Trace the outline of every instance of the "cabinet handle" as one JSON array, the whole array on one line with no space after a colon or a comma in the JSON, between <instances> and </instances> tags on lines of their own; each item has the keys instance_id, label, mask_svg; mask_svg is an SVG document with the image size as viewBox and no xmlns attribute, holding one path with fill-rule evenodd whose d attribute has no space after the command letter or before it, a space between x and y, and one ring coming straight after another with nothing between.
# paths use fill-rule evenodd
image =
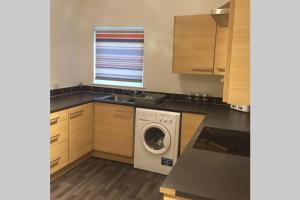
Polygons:
<instances>
[{"instance_id":1,"label":"cabinet handle","mask_svg":"<svg viewBox=\"0 0 300 200\"><path fill-rule=\"evenodd\" d=\"M200 71L207 72L212 72L212 69L210 68L192 68L192 71L199 72L199 71L202 72Z\"/></svg>"},{"instance_id":2,"label":"cabinet handle","mask_svg":"<svg viewBox=\"0 0 300 200\"><path fill-rule=\"evenodd\" d=\"M70 114L70 119L72 119L82 116L84 110L81 110Z\"/></svg>"},{"instance_id":3,"label":"cabinet handle","mask_svg":"<svg viewBox=\"0 0 300 200\"><path fill-rule=\"evenodd\" d=\"M58 164L59 161L61 157L57 157L59 158L54 159L56 160L50 161L50 167L52 167L57 164Z\"/></svg>"},{"instance_id":4,"label":"cabinet handle","mask_svg":"<svg viewBox=\"0 0 300 200\"><path fill-rule=\"evenodd\" d=\"M218 71L225 72L225 69L223 68L217 68Z\"/></svg>"},{"instance_id":5,"label":"cabinet handle","mask_svg":"<svg viewBox=\"0 0 300 200\"><path fill-rule=\"evenodd\" d=\"M50 143L52 143L54 141L58 140L58 137L61 135L59 134L56 135L52 137L50 137Z\"/></svg>"},{"instance_id":6,"label":"cabinet handle","mask_svg":"<svg viewBox=\"0 0 300 200\"><path fill-rule=\"evenodd\" d=\"M55 118L50 120L50 126L58 123L58 121L59 117Z\"/></svg>"}]
</instances>

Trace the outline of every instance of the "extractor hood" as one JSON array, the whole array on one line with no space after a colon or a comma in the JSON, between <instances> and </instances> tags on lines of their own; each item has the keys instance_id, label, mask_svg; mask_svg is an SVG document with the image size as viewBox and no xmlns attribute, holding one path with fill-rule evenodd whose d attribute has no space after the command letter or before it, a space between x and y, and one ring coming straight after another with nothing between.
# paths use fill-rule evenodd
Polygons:
<instances>
[{"instance_id":1,"label":"extractor hood","mask_svg":"<svg viewBox=\"0 0 300 200\"><path fill-rule=\"evenodd\" d=\"M229 15L230 6L230 2L227 3L216 9L211 10L211 14L214 19L216 22L218 26L223 27L228 27Z\"/></svg>"}]
</instances>

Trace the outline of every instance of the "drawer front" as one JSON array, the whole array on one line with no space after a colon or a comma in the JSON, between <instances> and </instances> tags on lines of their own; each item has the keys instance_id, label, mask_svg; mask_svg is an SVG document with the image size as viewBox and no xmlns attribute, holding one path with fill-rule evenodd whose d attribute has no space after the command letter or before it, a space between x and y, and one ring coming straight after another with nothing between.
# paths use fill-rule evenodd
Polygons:
<instances>
[{"instance_id":1,"label":"drawer front","mask_svg":"<svg viewBox=\"0 0 300 200\"><path fill-rule=\"evenodd\" d=\"M73 120L73 121L77 119L89 119L90 115L90 114L92 111L93 107L93 103L90 103L86 104L74 107L69 109L69 120Z\"/></svg>"},{"instance_id":2,"label":"drawer front","mask_svg":"<svg viewBox=\"0 0 300 200\"><path fill-rule=\"evenodd\" d=\"M68 139L68 120L64 120L50 126L50 144L59 143Z\"/></svg>"},{"instance_id":3,"label":"drawer front","mask_svg":"<svg viewBox=\"0 0 300 200\"><path fill-rule=\"evenodd\" d=\"M64 110L56 112L50 114L50 126L54 125L58 123L67 119L68 117L68 109Z\"/></svg>"},{"instance_id":4,"label":"drawer front","mask_svg":"<svg viewBox=\"0 0 300 200\"><path fill-rule=\"evenodd\" d=\"M68 164L68 143L69 142L65 141L60 143L50 145L50 172L51 174L55 172Z\"/></svg>"},{"instance_id":5,"label":"drawer front","mask_svg":"<svg viewBox=\"0 0 300 200\"><path fill-rule=\"evenodd\" d=\"M93 149L93 103L78 106L70 109L69 112L69 153L70 162L74 161L89 152Z\"/></svg>"}]
</instances>

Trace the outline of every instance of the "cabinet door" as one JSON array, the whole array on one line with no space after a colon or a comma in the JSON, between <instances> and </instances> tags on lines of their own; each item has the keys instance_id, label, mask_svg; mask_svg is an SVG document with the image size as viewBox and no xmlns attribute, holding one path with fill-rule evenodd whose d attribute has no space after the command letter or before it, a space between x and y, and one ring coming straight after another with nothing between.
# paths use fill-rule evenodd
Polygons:
<instances>
[{"instance_id":1,"label":"cabinet door","mask_svg":"<svg viewBox=\"0 0 300 200\"><path fill-rule=\"evenodd\" d=\"M229 31L228 55L226 67L224 86L223 93L223 100L228 103L233 104L246 105L250 105L250 0L232 0L230 3Z\"/></svg>"},{"instance_id":2,"label":"cabinet door","mask_svg":"<svg viewBox=\"0 0 300 200\"><path fill-rule=\"evenodd\" d=\"M117 105L113 104L97 103L95 105L95 120L94 129L95 133L94 140L94 149L98 151L129 157L133 157L133 138L134 112L134 108L130 106Z\"/></svg>"},{"instance_id":3,"label":"cabinet door","mask_svg":"<svg viewBox=\"0 0 300 200\"><path fill-rule=\"evenodd\" d=\"M186 147L192 137L196 132L205 117L205 115L190 113L184 113L186 112L182 113L181 130L181 134L180 141L181 139L180 146L180 155Z\"/></svg>"},{"instance_id":4,"label":"cabinet door","mask_svg":"<svg viewBox=\"0 0 300 200\"><path fill-rule=\"evenodd\" d=\"M69 109L69 156L70 162L71 162L79 158L89 152L93 149L93 105L94 104L91 103L87 104L75 107Z\"/></svg>"},{"instance_id":5,"label":"cabinet door","mask_svg":"<svg viewBox=\"0 0 300 200\"><path fill-rule=\"evenodd\" d=\"M214 70L214 74L217 75L224 75L225 73L227 57L228 42L228 38L229 28L227 27L221 27L217 26L216 41L215 53Z\"/></svg>"},{"instance_id":6,"label":"cabinet door","mask_svg":"<svg viewBox=\"0 0 300 200\"><path fill-rule=\"evenodd\" d=\"M209 15L193 15L191 16L176 16L174 20L174 31L173 54L173 73L200 74L213 74L214 54L215 46L216 24L212 17Z\"/></svg>"},{"instance_id":7,"label":"cabinet door","mask_svg":"<svg viewBox=\"0 0 300 200\"><path fill-rule=\"evenodd\" d=\"M56 124L61 121L63 121L67 119L68 119L68 109L66 109L61 111L55 112L50 114L50 125L52 125Z\"/></svg>"}]
</instances>

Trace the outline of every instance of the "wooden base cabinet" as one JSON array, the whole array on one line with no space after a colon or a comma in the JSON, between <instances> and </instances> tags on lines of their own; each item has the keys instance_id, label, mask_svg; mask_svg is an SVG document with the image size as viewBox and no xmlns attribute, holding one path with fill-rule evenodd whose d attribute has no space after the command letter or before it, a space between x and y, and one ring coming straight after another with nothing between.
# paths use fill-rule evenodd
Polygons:
<instances>
[{"instance_id":1,"label":"wooden base cabinet","mask_svg":"<svg viewBox=\"0 0 300 200\"><path fill-rule=\"evenodd\" d=\"M99 103L95 103L95 113L94 117L95 121L94 126L94 150L119 155L127 157L133 157L133 152L134 118L134 108L130 106L126 106L113 104Z\"/></svg>"},{"instance_id":2,"label":"wooden base cabinet","mask_svg":"<svg viewBox=\"0 0 300 200\"><path fill-rule=\"evenodd\" d=\"M75 107L69 109L69 161L72 162L89 152L93 150L93 103L88 103L90 104L86 104Z\"/></svg>"},{"instance_id":3,"label":"wooden base cabinet","mask_svg":"<svg viewBox=\"0 0 300 200\"><path fill-rule=\"evenodd\" d=\"M182 115L181 124L181 128L180 147L180 155L186 147L190 141L193 135L194 135L201 124L205 117L205 115L199 114L189 113L183 112Z\"/></svg>"},{"instance_id":4,"label":"wooden base cabinet","mask_svg":"<svg viewBox=\"0 0 300 200\"><path fill-rule=\"evenodd\" d=\"M183 197L177 196L173 196L164 194L163 199L164 200L190 200L188 199Z\"/></svg>"},{"instance_id":5,"label":"wooden base cabinet","mask_svg":"<svg viewBox=\"0 0 300 200\"><path fill-rule=\"evenodd\" d=\"M176 190L170 188L160 187L160 191L163 195L163 200L188 200L188 198L181 197L177 195L176 194Z\"/></svg>"},{"instance_id":6,"label":"wooden base cabinet","mask_svg":"<svg viewBox=\"0 0 300 200\"><path fill-rule=\"evenodd\" d=\"M56 112L51 114L50 117L50 139L49 137L50 143L50 175L67 165L69 161L68 152L68 110L64 110L62 111Z\"/></svg>"}]
</instances>

